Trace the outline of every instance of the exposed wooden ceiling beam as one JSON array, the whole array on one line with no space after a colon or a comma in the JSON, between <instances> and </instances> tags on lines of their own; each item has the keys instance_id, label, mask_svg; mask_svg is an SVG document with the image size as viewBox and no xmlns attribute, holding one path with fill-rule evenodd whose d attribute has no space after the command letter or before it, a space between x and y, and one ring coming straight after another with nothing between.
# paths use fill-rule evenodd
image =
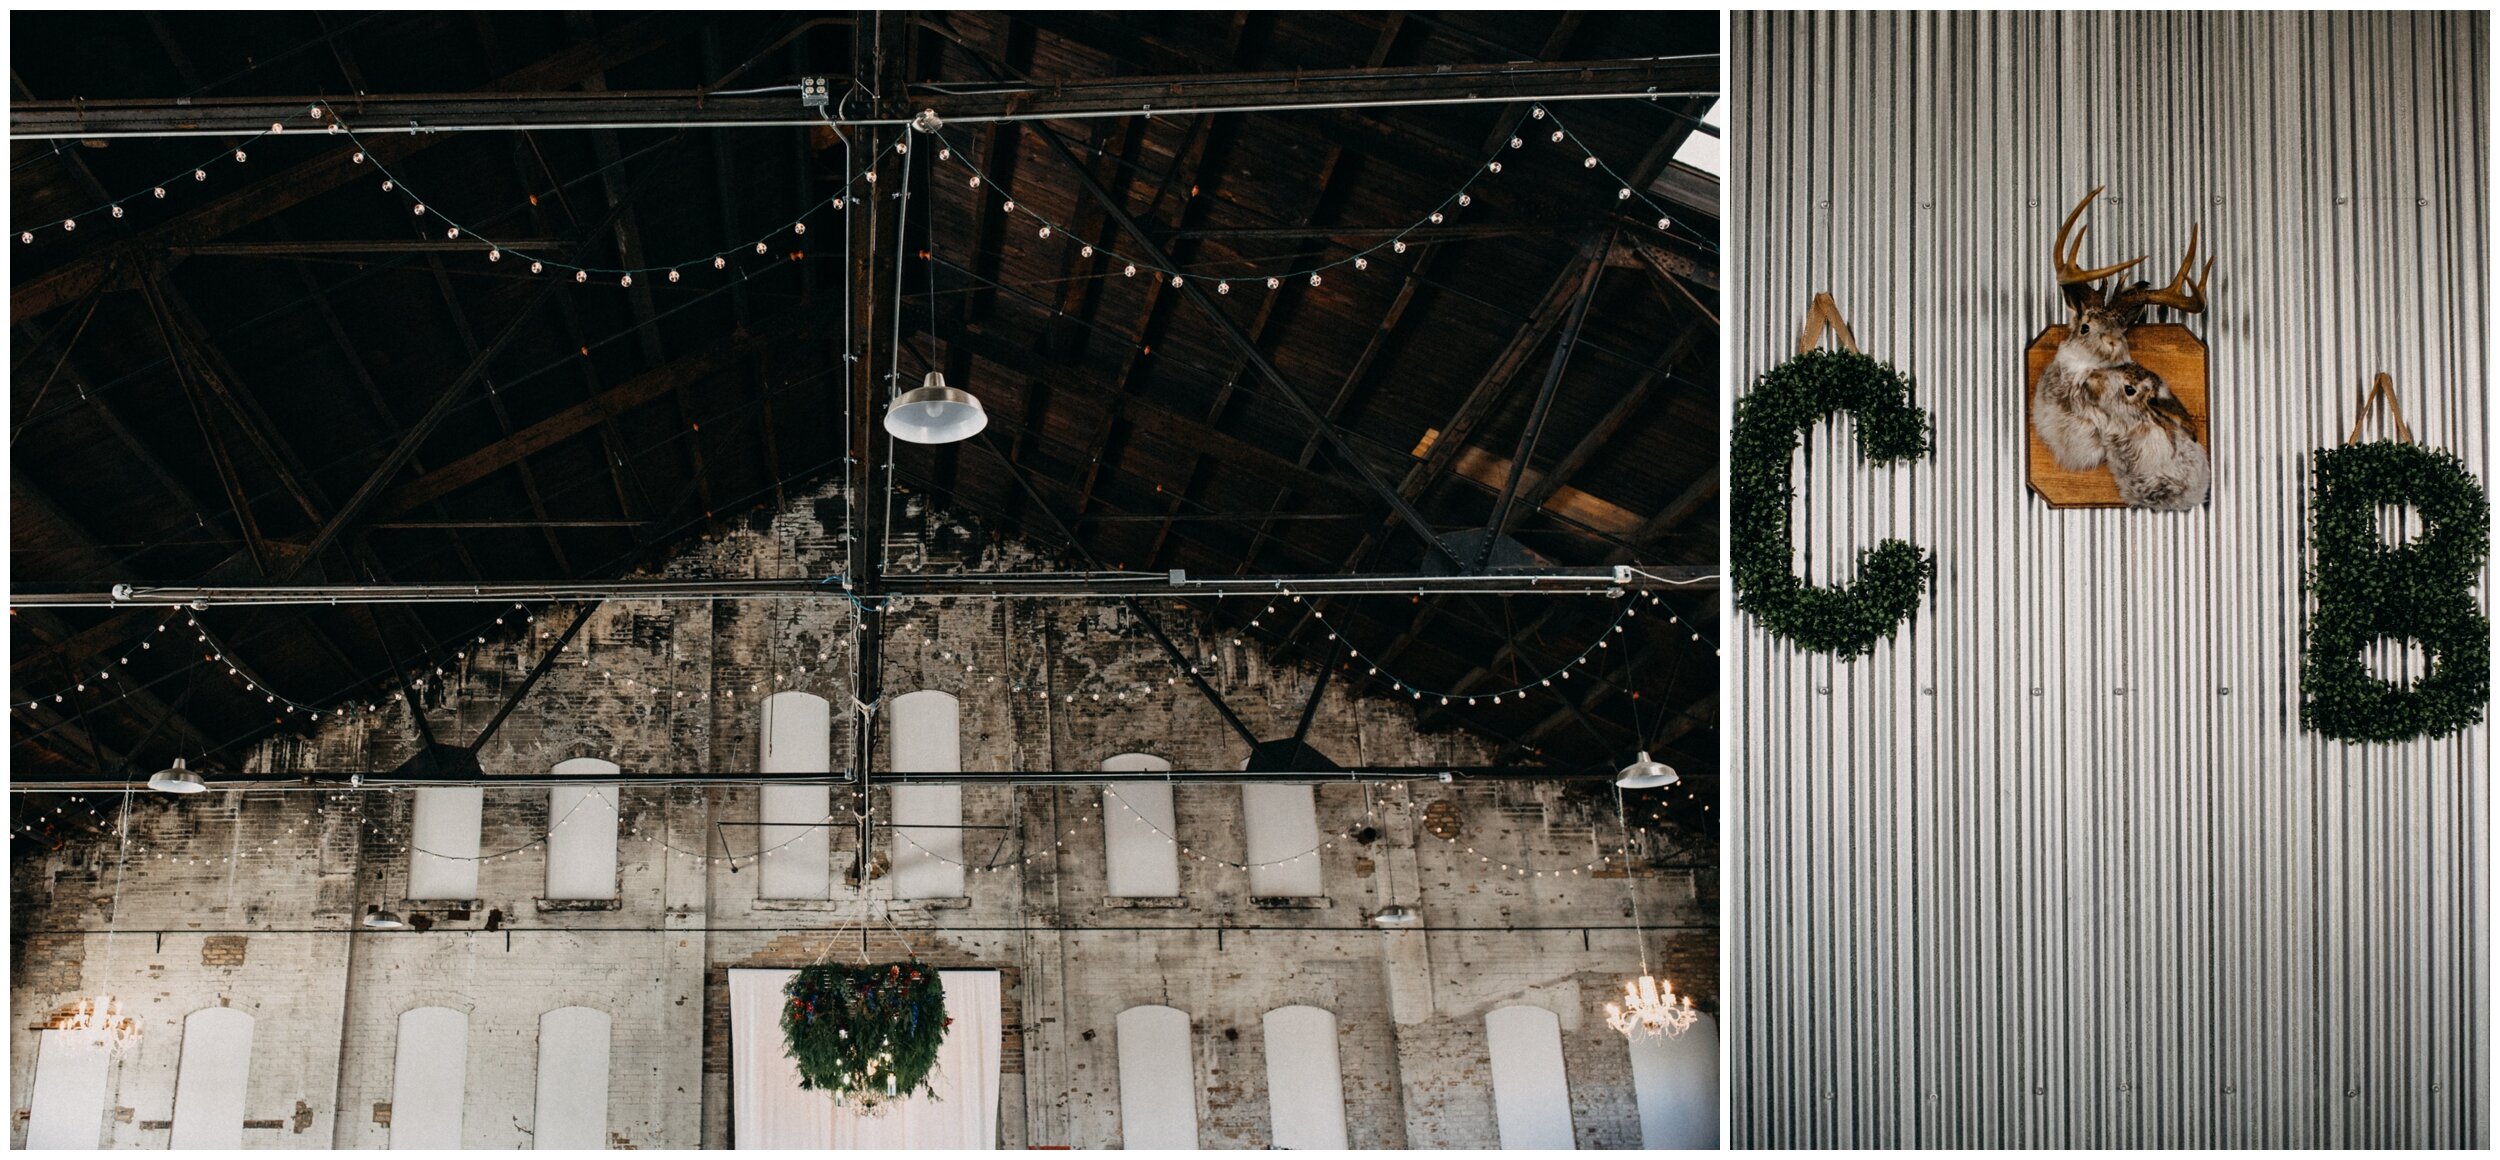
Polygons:
<instances>
[{"instance_id":1,"label":"exposed wooden ceiling beam","mask_svg":"<svg viewBox=\"0 0 2500 1160\"><path fill-rule=\"evenodd\" d=\"M398 485L373 507L378 519L392 519L475 482L627 412L734 369L747 356L780 341L811 336L843 306L839 300L825 299L768 321L757 330L725 338L692 355L645 372L454 461Z\"/></svg>"}]
</instances>

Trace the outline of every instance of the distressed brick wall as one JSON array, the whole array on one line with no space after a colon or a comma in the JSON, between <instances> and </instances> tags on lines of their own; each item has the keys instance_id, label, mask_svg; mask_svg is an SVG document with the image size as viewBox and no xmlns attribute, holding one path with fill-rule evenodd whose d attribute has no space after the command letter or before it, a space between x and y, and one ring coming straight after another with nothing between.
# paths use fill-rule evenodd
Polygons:
<instances>
[{"instance_id":1,"label":"distressed brick wall","mask_svg":"<svg viewBox=\"0 0 2500 1160\"><path fill-rule=\"evenodd\" d=\"M1599 1008L1638 966L1628 890L1639 890L1654 964L1708 1008L1717 1002L1713 815L1669 807L1667 825L1636 835L1636 870L1585 865L1618 848L1609 795L1552 784L1323 784L1317 795L1324 837L1376 825L1371 844L1337 838L1322 853L1324 897L1288 908L1252 901L1243 871L1184 855L1179 908L1108 899L1097 785L966 787L968 860L966 899L892 902L879 860L865 894L846 879L857 838L847 824L832 831L833 897L818 901L758 900L754 789L632 786L620 794L618 904L612 909L543 908L546 788L489 788L476 909L406 900L411 793L248 791L137 800L127 866L108 842L19 851L13 865L11 1071L20 1143L40 1030L81 993L110 988L147 1019L148 1035L112 1076L109 1144L164 1146L185 1013L222 1001L257 1017L247 1116L248 1147L387 1147L399 1016L415 1006L451 1006L470 1018L464 1145L527 1148L534 1128L538 1017L557 1006L593 1006L612 1017L609 1135L615 1147L718 1147L730 1144L726 971L811 962L830 940L846 958L866 915L875 957L910 946L929 962L1005 973L1001 1145L1104 1147L1121 1143L1114 1021L1129 1006L1164 1003L1190 1013L1205 1146L1268 1146L1263 1013L1296 1002L1335 1013L1351 1141L1356 1148L1495 1146L1483 1014L1522 1001L1560 1013L1576 1131L1583 1148L1639 1144L1626 1047ZM757 767L759 701L774 691L803 688L835 703L834 753L850 745L848 604L823 602L607 603L480 756L489 774L539 774L568 757L603 756L629 772L736 773ZM891 613L883 655L887 695L931 687L959 697L967 770L1086 769L1119 752L1154 752L1184 770L1237 768L1244 743L1170 667L1129 609L1062 600L917 600ZM521 609L422 697L262 746L252 765L266 771L390 769L412 753L416 710L442 738L473 737L579 608ZM705 538L665 566L671 576L828 574L840 544L822 495ZM1419 734L1408 702L1357 696L1330 684L1309 741L1347 764L1481 764L1491 747L1466 733ZM1262 731L1289 732L1315 679L1164 604L1153 611L1243 718ZM909 510L898 567L1036 569L1054 562L941 514ZM1231 785L1178 787L1178 834L1208 860L1242 857L1239 790ZM355 932L356 916L375 902L433 923L425 932ZM1365 920L1389 898L1419 908L1431 930L1382 933ZM123 884L111 953L103 937L117 876Z\"/></svg>"}]
</instances>

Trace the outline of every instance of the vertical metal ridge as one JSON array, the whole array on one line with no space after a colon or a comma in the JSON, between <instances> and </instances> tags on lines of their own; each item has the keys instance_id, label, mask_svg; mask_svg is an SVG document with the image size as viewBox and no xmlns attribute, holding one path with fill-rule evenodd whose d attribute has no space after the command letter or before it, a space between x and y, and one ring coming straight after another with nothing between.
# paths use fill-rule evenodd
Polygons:
<instances>
[{"instance_id":1,"label":"vertical metal ridge","mask_svg":"<svg viewBox=\"0 0 2500 1160\"><path fill-rule=\"evenodd\" d=\"M2393 373L2419 434L2485 477L2489 18L2486 13L1747 13L1731 16L1731 344L1738 390L1782 359L1810 295L1834 292L1865 350L1910 374L1937 433L1929 461L1885 472L1859 465L1845 420L1810 432L1800 453L1799 566L1817 584L1845 578L1859 549L1901 534L1936 552L1938 577L1922 612L1871 657L1845 665L1771 641L1741 614L1728 645L1735 712L1730 974L1731 1140L1743 1147L2488 1147L2489 786L2483 726L2437 741L2357 748L2303 734L2297 724L2311 450L2339 443L2371 373ZM2218 254L2211 311L2193 323L2209 345L2214 498L2200 513L2050 511L2025 490L2021 350L2061 314L2046 258L2057 217L2099 183L2092 247L2173 263L2193 222Z\"/></svg>"}]
</instances>

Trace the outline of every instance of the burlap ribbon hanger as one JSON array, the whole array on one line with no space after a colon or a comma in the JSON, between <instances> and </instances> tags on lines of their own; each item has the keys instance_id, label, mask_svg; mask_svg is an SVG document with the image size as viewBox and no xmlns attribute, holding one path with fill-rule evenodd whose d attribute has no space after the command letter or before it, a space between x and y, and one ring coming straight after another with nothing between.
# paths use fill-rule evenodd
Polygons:
<instances>
[{"instance_id":1,"label":"burlap ribbon hanger","mask_svg":"<svg viewBox=\"0 0 2500 1160\"><path fill-rule=\"evenodd\" d=\"M2343 444L2349 446L2357 441L2373 410L2382 400L2395 428L2398 440L2410 444L2414 439L2402 414L2390 375L2380 371L2375 377L2373 385L2363 401L2351 430Z\"/></svg>"},{"instance_id":2,"label":"burlap ribbon hanger","mask_svg":"<svg viewBox=\"0 0 2500 1160\"><path fill-rule=\"evenodd\" d=\"M1802 355L1812 351L1826 333L1835 335L1842 348L1852 354L1860 353L1853 334L1830 293L1818 291L1811 301L1797 342L1796 353Z\"/></svg>"}]
</instances>

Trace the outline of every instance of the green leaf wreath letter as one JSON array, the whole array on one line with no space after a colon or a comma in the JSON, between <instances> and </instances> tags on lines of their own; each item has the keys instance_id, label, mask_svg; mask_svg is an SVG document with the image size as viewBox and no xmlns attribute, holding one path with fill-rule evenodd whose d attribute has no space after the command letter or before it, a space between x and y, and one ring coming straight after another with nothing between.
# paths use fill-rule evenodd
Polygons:
<instances>
[{"instance_id":1,"label":"green leaf wreath letter","mask_svg":"<svg viewBox=\"0 0 2500 1160\"><path fill-rule=\"evenodd\" d=\"M1933 557L1926 551L1896 537L1860 554L1857 580L1839 587L1813 587L1793 572L1790 509L1795 492L1789 462L1805 430L1838 412L1855 416L1859 453L1878 466L1919 459L1929 452L1928 415L1912 402L1910 381L1885 363L1861 354L1814 350L1797 356L1764 374L1737 404L1730 454L1732 569L1738 607L1752 614L1766 629L1808 650L1835 653L1845 660L1869 653L1915 611L1933 571Z\"/></svg>"},{"instance_id":2,"label":"green leaf wreath letter","mask_svg":"<svg viewBox=\"0 0 2500 1160\"><path fill-rule=\"evenodd\" d=\"M2308 626L2302 677L2301 723L2310 730L2348 742L2389 742L2446 735L2481 721L2489 692L2489 627L2473 596L2488 550L2488 501L2482 488L2456 456L2407 443L2380 441L2313 451L2312 540L2316 563L2309 585L2317 604ZM2373 677L2363 658L2364 649L2377 640L2417 640L2428 658L2428 672L2408 687ZM2420 536L2393 548L2382 543L2377 528L2378 509L2410 504L2424 525Z\"/></svg>"}]
</instances>

